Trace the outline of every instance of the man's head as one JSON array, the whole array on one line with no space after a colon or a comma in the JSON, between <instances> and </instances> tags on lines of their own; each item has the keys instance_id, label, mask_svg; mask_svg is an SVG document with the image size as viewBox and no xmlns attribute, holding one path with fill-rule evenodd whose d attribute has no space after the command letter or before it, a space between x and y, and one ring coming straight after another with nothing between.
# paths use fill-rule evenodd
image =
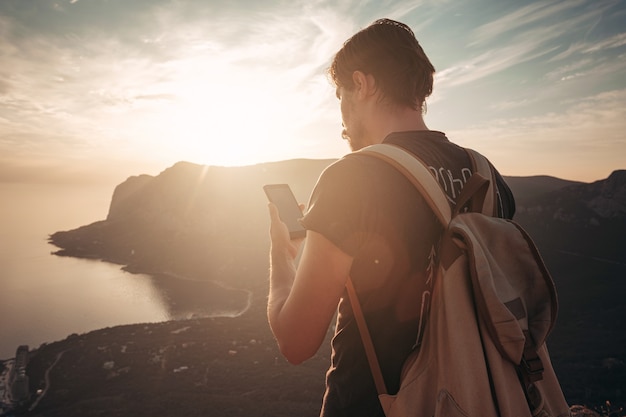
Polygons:
<instances>
[{"instance_id":1,"label":"man's head","mask_svg":"<svg viewBox=\"0 0 626 417\"><path fill-rule=\"evenodd\" d=\"M353 72L358 71L373 77L381 98L394 106L409 107L415 110L422 109L425 100L432 92L434 68L416 39L412 30L405 24L388 19L379 19L347 40L335 56L329 70L330 78L337 88L346 91L352 91L354 87Z\"/></svg>"}]
</instances>

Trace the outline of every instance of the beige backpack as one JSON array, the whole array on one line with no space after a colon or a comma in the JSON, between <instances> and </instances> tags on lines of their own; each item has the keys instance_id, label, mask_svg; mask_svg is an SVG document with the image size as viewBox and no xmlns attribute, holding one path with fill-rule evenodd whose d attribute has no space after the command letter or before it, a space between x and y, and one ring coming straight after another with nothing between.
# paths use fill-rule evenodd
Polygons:
<instances>
[{"instance_id":1,"label":"beige backpack","mask_svg":"<svg viewBox=\"0 0 626 417\"><path fill-rule=\"evenodd\" d=\"M438 266L434 281L430 311L424 328L418 331L419 346L405 361L399 392L395 396L387 393L374 348L352 282L348 280L348 292L385 415L389 417L465 416L482 417L570 416L570 412L551 364L545 341L554 324L557 311L556 291L552 280L531 238L513 221L493 217L496 205L495 181L487 159L472 150L468 152L475 165L474 174L465 186L456 206L470 211L452 213L446 197L426 165L412 154L397 146L381 144L361 149L360 153L376 156L390 163L406 175L422 194L446 229L440 246Z\"/></svg>"}]
</instances>

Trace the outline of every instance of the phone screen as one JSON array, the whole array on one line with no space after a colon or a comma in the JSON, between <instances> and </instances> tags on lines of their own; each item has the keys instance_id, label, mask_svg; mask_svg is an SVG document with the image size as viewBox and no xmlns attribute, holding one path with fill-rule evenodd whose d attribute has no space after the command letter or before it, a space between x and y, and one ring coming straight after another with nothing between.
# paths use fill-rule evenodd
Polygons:
<instances>
[{"instance_id":1,"label":"phone screen","mask_svg":"<svg viewBox=\"0 0 626 417\"><path fill-rule=\"evenodd\" d=\"M292 239L305 237L306 233L306 229L300 224L299 219L302 218L302 213L295 197L288 184L270 184L263 187L268 199L277 206L281 220L287 225Z\"/></svg>"}]
</instances>

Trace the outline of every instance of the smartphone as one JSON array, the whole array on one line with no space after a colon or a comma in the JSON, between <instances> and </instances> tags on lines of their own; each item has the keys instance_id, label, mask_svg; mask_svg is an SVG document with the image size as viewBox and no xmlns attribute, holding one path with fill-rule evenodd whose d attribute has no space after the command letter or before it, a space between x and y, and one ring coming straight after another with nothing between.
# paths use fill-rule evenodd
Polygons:
<instances>
[{"instance_id":1,"label":"smartphone","mask_svg":"<svg viewBox=\"0 0 626 417\"><path fill-rule=\"evenodd\" d=\"M303 216L297 201L293 193L288 184L270 184L262 186L269 200L277 206L280 218L287 226L290 233L291 239L304 238L306 234L306 229L301 225L299 221Z\"/></svg>"}]
</instances>

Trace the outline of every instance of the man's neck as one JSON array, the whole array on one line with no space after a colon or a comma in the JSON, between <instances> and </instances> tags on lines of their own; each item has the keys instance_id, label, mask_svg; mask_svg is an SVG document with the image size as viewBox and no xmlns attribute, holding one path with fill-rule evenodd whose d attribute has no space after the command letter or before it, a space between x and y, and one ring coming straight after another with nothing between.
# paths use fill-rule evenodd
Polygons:
<instances>
[{"instance_id":1,"label":"man's neck","mask_svg":"<svg viewBox=\"0 0 626 417\"><path fill-rule=\"evenodd\" d=\"M429 130L424 121L421 110L414 110L407 107L402 108L388 109L378 114L379 115L372 124L371 129L371 139L373 143L381 143L390 134L394 132L409 131Z\"/></svg>"}]
</instances>

